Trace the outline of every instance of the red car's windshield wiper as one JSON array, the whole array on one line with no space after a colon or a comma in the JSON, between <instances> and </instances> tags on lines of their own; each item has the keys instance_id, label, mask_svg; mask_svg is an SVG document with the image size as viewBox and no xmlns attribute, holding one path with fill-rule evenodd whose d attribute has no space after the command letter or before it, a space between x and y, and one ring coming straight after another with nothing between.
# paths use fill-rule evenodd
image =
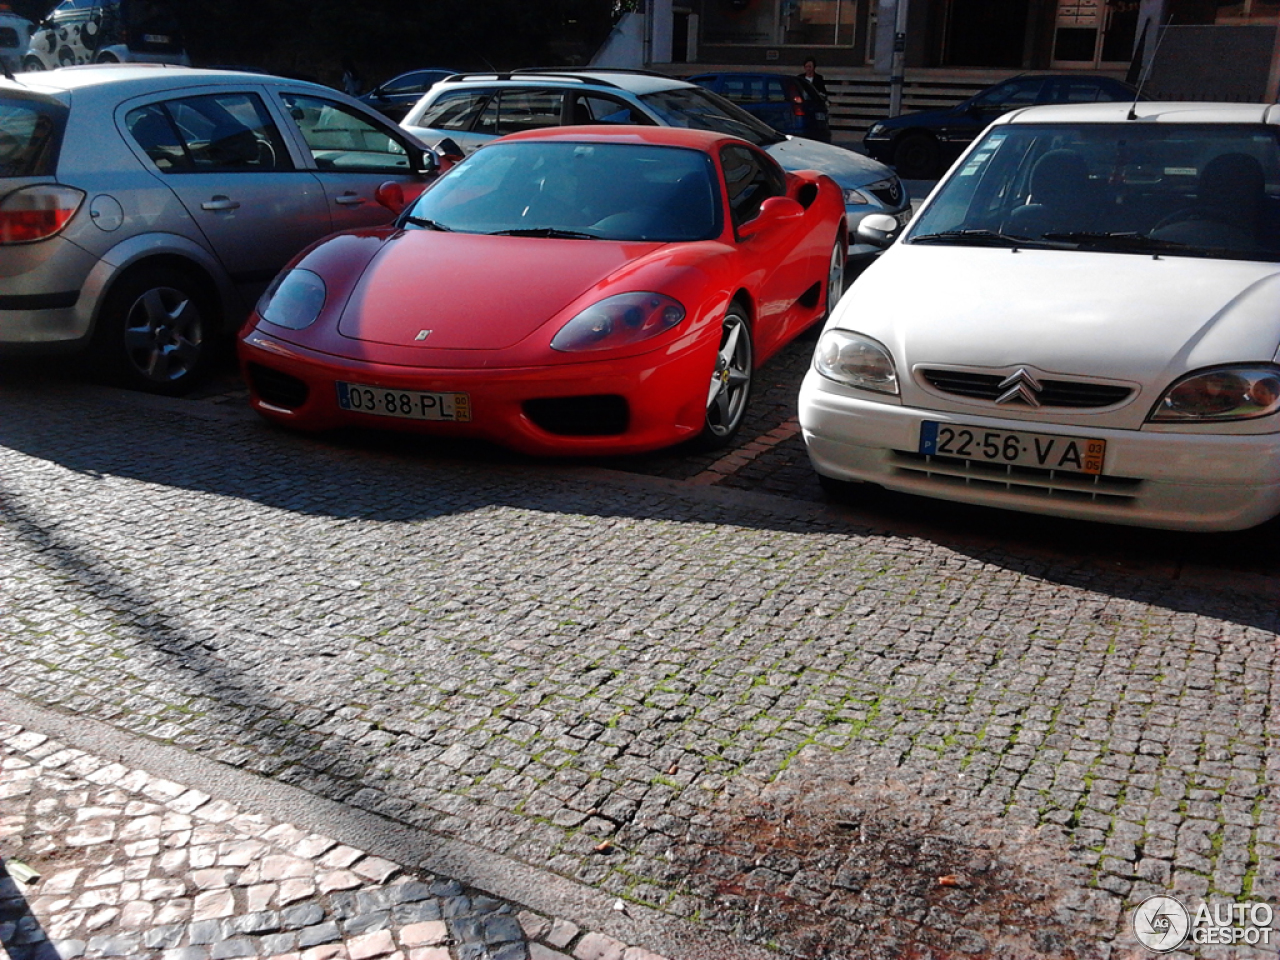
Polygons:
<instances>
[{"instance_id":1,"label":"red car's windshield wiper","mask_svg":"<svg viewBox=\"0 0 1280 960\"><path fill-rule=\"evenodd\" d=\"M601 238L596 235L582 232L551 227L538 227L495 231L489 234L493 236L511 236L545 238L583 239L596 240Z\"/></svg>"},{"instance_id":2,"label":"red car's windshield wiper","mask_svg":"<svg viewBox=\"0 0 1280 960\"><path fill-rule=\"evenodd\" d=\"M452 232L452 228L430 219L411 216L406 216L404 222L411 225L433 230L445 232Z\"/></svg>"}]
</instances>

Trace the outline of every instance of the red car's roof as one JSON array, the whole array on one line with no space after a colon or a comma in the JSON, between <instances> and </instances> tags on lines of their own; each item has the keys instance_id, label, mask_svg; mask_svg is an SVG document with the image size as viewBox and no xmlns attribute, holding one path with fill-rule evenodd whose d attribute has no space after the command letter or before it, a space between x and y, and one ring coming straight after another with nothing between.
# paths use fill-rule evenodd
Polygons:
<instances>
[{"instance_id":1,"label":"red car's roof","mask_svg":"<svg viewBox=\"0 0 1280 960\"><path fill-rule=\"evenodd\" d=\"M737 139L725 133L676 127L611 125L589 125L541 128L507 135L501 138L502 142L521 140L534 140L580 142L607 142L682 147L707 151L723 141Z\"/></svg>"}]
</instances>

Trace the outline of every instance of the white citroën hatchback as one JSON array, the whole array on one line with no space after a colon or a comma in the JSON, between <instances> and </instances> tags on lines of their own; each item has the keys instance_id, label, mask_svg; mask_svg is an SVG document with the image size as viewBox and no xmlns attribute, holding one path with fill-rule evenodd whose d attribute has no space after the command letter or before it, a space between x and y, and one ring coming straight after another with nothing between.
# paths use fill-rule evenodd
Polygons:
<instances>
[{"instance_id":1,"label":"white citro\u00ebn hatchback","mask_svg":"<svg viewBox=\"0 0 1280 960\"><path fill-rule=\"evenodd\" d=\"M829 489L860 481L931 497L1054 515L1162 528L1203 531L1247 529L1280 511L1280 105L1139 102L1029 108L997 119L952 168L906 231L850 288L827 322L800 393L800 419L811 462ZM861 228L865 238L878 224L868 219Z\"/></svg>"}]
</instances>

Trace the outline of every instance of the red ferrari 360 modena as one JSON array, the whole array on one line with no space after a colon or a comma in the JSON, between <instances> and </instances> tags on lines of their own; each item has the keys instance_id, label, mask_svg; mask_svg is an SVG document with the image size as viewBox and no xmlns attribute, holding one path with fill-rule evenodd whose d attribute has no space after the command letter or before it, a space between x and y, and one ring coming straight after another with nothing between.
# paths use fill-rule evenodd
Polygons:
<instances>
[{"instance_id":1,"label":"red ferrari 360 modena","mask_svg":"<svg viewBox=\"0 0 1280 960\"><path fill-rule=\"evenodd\" d=\"M732 136L690 129L594 126L536 130L494 141L440 178L388 227L335 234L304 251L274 280L240 335L239 357L255 410L272 421L310 431L357 425L490 440L535 455L583 455L639 452L691 440L713 447L729 442L743 420L755 369L781 346L825 315L842 293L846 242L843 198L834 181L816 173L785 173L767 154Z\"/></svg>"}]
</instances>

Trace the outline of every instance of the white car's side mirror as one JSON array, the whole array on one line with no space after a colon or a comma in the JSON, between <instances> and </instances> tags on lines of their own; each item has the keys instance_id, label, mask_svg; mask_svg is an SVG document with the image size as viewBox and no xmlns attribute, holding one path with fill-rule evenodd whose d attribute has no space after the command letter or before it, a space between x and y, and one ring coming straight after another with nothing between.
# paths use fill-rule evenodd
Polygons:
<instances>
[{"instance_id":1,"label":"white car's side mirror","mask_svg":"<svg viewBox=\"0 0 1280 960\"><path fill-rule=\"evenodd\" d=\"M892 243L899 231L899 225L895 217L885 214L870 214L862 219L857 226L856 235L859 241L880 247L886 247Z\"/></svg>"}]
</instances>

